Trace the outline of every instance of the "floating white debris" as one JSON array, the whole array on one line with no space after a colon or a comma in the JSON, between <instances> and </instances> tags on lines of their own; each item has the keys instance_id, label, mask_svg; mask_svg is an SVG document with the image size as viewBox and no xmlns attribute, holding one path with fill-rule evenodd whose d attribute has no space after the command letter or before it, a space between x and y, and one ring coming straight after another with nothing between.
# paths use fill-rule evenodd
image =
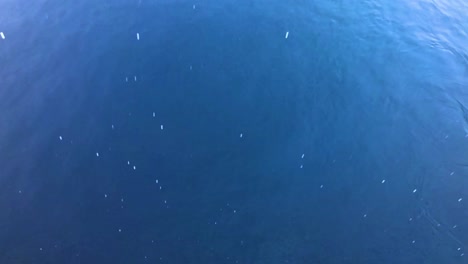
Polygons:
<instances>
[{"instance_id":1,"label":"floating white debris","mask_svg":"<svg viewBox=\"0 0 468 264\"><path fill-rule=\"evenodd\" d=\"M453 176L455 173L453 170L450 174L450 176Z\"/></svg>"},{"instance_id":2,"label":"floating white debris","mask_svg":"<svg viewBox=\"0 0 468 264\"><path fill-rule=\"evenodd\" d=\"M155 180L156 184L160 183L159 182L158 179Z\"/></svg>"},{"instance_id":3,"label":"floating white debris","mask_svg":"<svg viewBox=\"0 0 468 264\"><path fill-rule=\"evenodd\" d=\"M62 136L59 136L59 139L62 140L63 139Z\"/></svg>"},{"instance_id":4,"label":"floating white debris","mask_svg":"<svg viewBox=\"0 0 468 264\"><path fill-rule=\"evenodd\" d=\"M303 165L300 165L300 169L304 168L303 167Z\"/></svg>"},{"instance_id":5,"label":"floating white debris","mask_svg":"<svg viewBox=\"0 0 468 264\"><path fill-rule=\"evenodd\" d=\"M386 182L385 178L384 181L383 179L381 183L384 184Z\"/></svg>"},{"instance_id":6,"label":"floating white debris","mask_svg":"<svg viewBox=\"0 0 468 264\"><path fill-rule=\"evenodd\" d=\"M413 193L416 193L417 191L417 189L415 189L414 188Z\"/></svg>"},{"instance_id":7,"label":"floating white debris","mask_svg":"<svg viewBox=\"0 0 468 264\"><path fill-rule=\"evenodd\" d=\"M417 241L413 240L412 243L415 244L415 242Z\"/></svg>"},{"instance_id":8,"label":"floating white debris","mask_svg":"<svg viewBox=\"0 0 468 264\"><path fill-rule=\"evenodd\" d=\"M457 251L460 251L461 249L462 248L458 248Z\"/></svg>"},{"instance_id":9,"label":"floating white debris","mask_svg":"<svg viewBox=\"0 0 468 264\"><path fill-rule=\"evenodd\" d=\"M0 35L2 39L5 39L5 36L3 32L0 32Z\"/></svg>"},{"instance_id":10,"label":"floating white debris","mask_svg":"<svg viewBox=\"0 0 468 264\"><path fill-rule=\"evenodd\" d=\"M128 82L128 77L125 78L126 82Z\"/></svg>"},{"instance_id":11,"label":"floating white debris","mask_svg":"<svg viewBox=\"0 0 468 264\"><path fill-rule=\"evenodd\" d=\"M123 231L119 228L118 231L119 232Z\"/></svg>"},{"instance_id":12,"label":"floating white debris","mask_svg":"<svg viewBox=\"0 0 468 264\"><path fill-rule=\"evenodd\" d=\"M305 154L302 154L301 158L302 160L305 156Z\"/></svg>"},{"instance_id":13,"label":"floating white debris","mask_svg":"<svg viewBox=\"0 0 468 264\"><path fill-rule=\"evenodd\" d=\"M104 194L104 197L107 198L108 197L107 194Z\"/></svg>"},{"instance_id":14,"label":"floating white debris","mask_svg":"<svg viewBox=\"0 0 468 264\"><path fill-rule=\"evenodd\" d=\"M155 117L155 112L153 112L153 117Z\"/></svg>"},{"instance_id":15,"label":"floating white debris","mask_svg":"<svg viewBox=\"0 0 468 264\"><path fill-rule=\"evenodd\" d=\"M96 151L96 156L99 157L99 153L97 152Z\"/></svg>"},{"instance_id":16,"label":"floating white debris","mask_svg":"<svg viewBox=\"0 0 468 264\"><path fill-rule=\"evenodd\" d=\"M243 136L243 133L240 133L240 138L244 137Z\"/></svg>"},{"instance_id":17,"label":"floating white debris","mask_svg":"<svg viewBox=\"0 0 468 264\"><path fill-rule=\"evenodd\" d=\"M134 80L136 83L137 80L137 76L134 76Z\"/></svg>"},{"instance_id":18,"label":"floating white debris","mask_svg":"<svg viewBox=\"0 0 468 264\"><path fill-rule=\"evenodd\" d=\"M137 40L141 39L140 38L140 37L139 33L136 33Z\"/></svg>"},{"instance_id":19,"label":"floating white debris","mask_svg":"<svg viewBox=\"0 0 468 264\"><path fill-rule=\"evenodd\" d=\"M325 185L320 185L320 188L323 188L324 186Z\"/></svg>"},{"instance_id":20,"label":"floating white debris","mask_svg":"<svg viewBox=\"0 0 468 264\"><path fill-rule=\"evenodd\" d=\"M162 126L161 124L160 129L163 130L164 128L163 124Z\"/></svg>"},{"instance_id":21,"label":"floating white debris","mask_svg":"<svg viewBox=\"0 0 468 264\"><path fill-rule=\"evenodd\" d=\"M285 39L287 39L289 35L289 31L287 31L285 35Z\"/></svg>"},{"instance_id":22,"label":"floating white debris","mask_svg":"<svg viewBox=\"0 0 468 264\"><path fill-rule=\"evenodd\" d=\"M459 197L458 202L460 202L464 199L460 198Z\"/></svg>"},{"instance_id":23,"label":"floating white debris","mask_svg":"<svg viewBox=\"0 0 468 264\"><path fill-rule=\"evenodd\" d=\"M127 164L130 165L130 161L127 161Z\"/></svg>"},{"instance_id":24,"label":"floating white debris","mask_svg":"<svg viewBox=\"0 0 468 264\"><path fill-rule=\"evenodd\" d=\"M136 166L133 166L133 170L136 170Z\"/></svg>"},{"instance_id":25,"label":"floating white debris","mask_svg":"<svg viewBox=\"0 0 468 264\"><path fill-rule=\"evenodd\" d=\"M367 216L367 214L364 214L363 217L366 218Z\"/></svg>"}]
</instances>

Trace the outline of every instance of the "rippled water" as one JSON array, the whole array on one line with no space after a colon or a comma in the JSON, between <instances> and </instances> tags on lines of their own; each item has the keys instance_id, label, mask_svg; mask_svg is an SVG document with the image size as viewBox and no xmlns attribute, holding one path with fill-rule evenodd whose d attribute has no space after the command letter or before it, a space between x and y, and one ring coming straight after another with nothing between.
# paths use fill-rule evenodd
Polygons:
<instances>
[{"instance_id":1,"label":"rippled water","mask_svg":"<svg viewBox=\"0 0 468 264\"><path fill-rule=\"evenodd\" d=\"M468 4L463 1L237 1L123 0L65 2L2 0L0 10L0 70L0 263L465 263L468 240L468 50Z\"/></svg>"}]
</instances>

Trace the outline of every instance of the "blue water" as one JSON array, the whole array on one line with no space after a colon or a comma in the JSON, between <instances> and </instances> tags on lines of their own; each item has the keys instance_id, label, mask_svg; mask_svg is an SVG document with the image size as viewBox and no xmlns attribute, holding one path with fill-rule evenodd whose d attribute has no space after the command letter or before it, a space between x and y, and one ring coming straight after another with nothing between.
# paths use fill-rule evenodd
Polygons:
<instances>
[{"instance_id":1,"label":"blue water","mask_svg":"<svg viewBox=\"0 0 468 264\"><path fill-rule=\"evenodd\" d=\"M464 0L366 1L307 1L223 0L189 1L181 0L45 1L4 0L0 4L0 29L5 38L0 40L0 263L398 263L467 263L468 235L468 5Z\"/></svg>"}]
</instances>

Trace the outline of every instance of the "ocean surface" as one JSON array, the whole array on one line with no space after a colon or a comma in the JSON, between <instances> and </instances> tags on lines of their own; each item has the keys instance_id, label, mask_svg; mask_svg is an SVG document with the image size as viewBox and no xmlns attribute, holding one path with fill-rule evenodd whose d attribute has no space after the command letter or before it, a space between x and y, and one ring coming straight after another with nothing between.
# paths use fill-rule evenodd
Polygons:
<instances>
[{"instance_id":1,"label":"ocean surface","mask_svg":"<svg viewBox=\"0 0 468 264\"><path fill-rule=\"evenodd\" d=\"M169 0L106 0L102 1L0 0L0 175L0 263L123 263L215 263L274 264L278 263L467 264L468 228L468 3L464 0L365 1Z\"/></svg>"}]
</instances>

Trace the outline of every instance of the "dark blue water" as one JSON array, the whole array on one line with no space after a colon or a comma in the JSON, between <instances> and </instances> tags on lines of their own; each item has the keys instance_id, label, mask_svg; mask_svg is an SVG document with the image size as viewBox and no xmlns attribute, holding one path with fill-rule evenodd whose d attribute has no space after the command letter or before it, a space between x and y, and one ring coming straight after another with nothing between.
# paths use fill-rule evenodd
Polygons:
<instances>
[{"instance_id":1,"label":"dark blue water","mask_svg":"<svg viewBox=\"0 0 468 264\"><path fill-rule=\"evenodd\" d=\"M0 29L5 38L0 40L0 263L374 263L467 263L468 236L468 6L464 0L368 1L211 1L160 0L48 1L3 0L0 4Z\"/></svg>"}]
</instances>

